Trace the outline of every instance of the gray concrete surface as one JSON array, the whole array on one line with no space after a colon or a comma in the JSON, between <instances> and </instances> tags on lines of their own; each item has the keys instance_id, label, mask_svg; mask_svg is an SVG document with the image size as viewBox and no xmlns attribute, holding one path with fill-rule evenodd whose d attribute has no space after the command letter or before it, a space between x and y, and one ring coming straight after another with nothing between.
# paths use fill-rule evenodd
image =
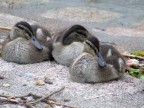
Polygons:
<instances>
[{"instance_id":1,"label":"gray concrete surface","mask_svg":"<svg viewBox=\"0 0 144 108\"><path fill-rule=\"evenodd\" d=\"M116 0L74 0L36 0L0 0L0 26L4 26L11 27L18 21L24 20L33 23L38 23L44 26L49 30L52 35L65 28L71 25L76 23L81 24L84 26L100 39L100 41L106 43L110 43L123 49L130 52L135 49L139 50L143 50L144 40L144 18L144 14L143 10L144 0L120 0L122 1ZM34 64L23 65L19 65L14 63L10 63L5 61L0 58L0 75L2 75L6 78L0 81L0 93L12 95L22 95L31 92L42 95L49 93L65 85L65 90L61 92L54 96L58 101L58 102L73 106L77 108L143 108L144 104L144 80L137 79L126 74L122 78L117 81L113 81L105 83L91 84L81 84L73 82L69 78L68 67L63 66L58 64L54 62L46 62ZM46 84L43 86L35 86L35 80L42 80L43 82L45 76L49 77L53 82L53 84ZM0 31L0 39L3 40L9 32L4 31ZM33 75L31 78L23 77L18 76L22 73L30 73ZM0 104L0 108L16 108L16 106L6 105L6 106ZM3 87L3 83L8 83L12 86L8 87ZM41 103L35 107L38 108L45 108ZM65 96L71 100L68 102L64 102Z\"/></svg>"}]
</instances>

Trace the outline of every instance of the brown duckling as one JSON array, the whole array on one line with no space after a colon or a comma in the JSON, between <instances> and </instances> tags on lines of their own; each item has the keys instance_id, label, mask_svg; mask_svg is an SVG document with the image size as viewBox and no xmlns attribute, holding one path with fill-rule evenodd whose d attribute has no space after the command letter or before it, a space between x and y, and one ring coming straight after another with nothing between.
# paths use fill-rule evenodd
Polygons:
<instances>
[{"instance_id":1,"label":"brown duckling","mask_svg":"<svg viewBox=\"0 0 144 108\"><path fill-rule=\"evenodd\" d=\"M103 82L112 80L117 79L121 77L125 71L126 67L125 64L125 60L121 54L112 46L108 45L104 45L100 46L99 40L96 37L92 36L88 38L87 39L84 43L84 46L83 53L78 56L74 61L70 67L70 77L73 81L81 83L90 83Z\"/></svg>"},{"instance_id":2,"label":"brown duckling","mask_svg":"<svg viewBox=\"0 0 144 108\"><path fill-rule=\"evenodd\" d=\"M51 38L48 32L49 31L45 32L47 30L39 26L34 25L32 26L28 23L24 21L22 21L17 23L13 26L13 27L10 33L10 34L5 40L2 46L2 58L7 61L22 64L35 63L42 62L42 61L51 59L51 46L46 46L46 43L47 39Z\"/></svg>"},{"instance_id":3,"label":"brown duckling","mask_svg":"<svg viewBox=\"0 0 144 108\"><path fill-rule=\"evenodd\" d=\"M69 66L77 56L81 53L82 53L83 47L83 43L87 38L88 36L89 38L89 34L88 32L83 26L79 25L74 25L69 28L63 31L62 31L59 33L54 37L53 48L52 54L55 60L59 63L63 65Z\"/></svg>"}]
</instances>

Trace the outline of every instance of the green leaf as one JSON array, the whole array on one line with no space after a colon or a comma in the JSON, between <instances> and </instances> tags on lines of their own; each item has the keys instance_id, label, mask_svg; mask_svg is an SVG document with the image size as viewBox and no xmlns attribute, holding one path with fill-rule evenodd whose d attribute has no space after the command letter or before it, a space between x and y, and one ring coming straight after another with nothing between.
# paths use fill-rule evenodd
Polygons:
<instances>
[{"instance_id":1,"label":"green leaf","mask_svg":"<svg viewBox=\"0 0 144 108\"><path fill-rule=\"evenodd\" d=\"M129 73L133 76L138 78L142 76L142 71L143 70L139 69L130 68L129 71Z\"/></svg>"},{"instance_id":2,"label":"green leaf","mask_svg":"<svg viewBox=\"0 0 144 108\"><path fill-rule=\"evenodd\" d=\"M133 54L137 56L144 56L144 51L140 50L133 50L132 53Z\"/></svg>"}]
</instances>

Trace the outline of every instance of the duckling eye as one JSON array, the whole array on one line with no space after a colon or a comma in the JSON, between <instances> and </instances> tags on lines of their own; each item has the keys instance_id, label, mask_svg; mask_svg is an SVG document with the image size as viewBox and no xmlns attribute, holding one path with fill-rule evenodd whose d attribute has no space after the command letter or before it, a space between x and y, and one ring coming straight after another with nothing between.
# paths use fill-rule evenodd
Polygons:
<instances>
[{"instance_id":1,"label":"duckling eye","mask_svg":"<svg viewBox=\"0 0 144 108\"><path fill-rule=\"evenodd\" d=\"M34 41L35 41L35 39L31 39Z\"/></svg>"}]
</instances>

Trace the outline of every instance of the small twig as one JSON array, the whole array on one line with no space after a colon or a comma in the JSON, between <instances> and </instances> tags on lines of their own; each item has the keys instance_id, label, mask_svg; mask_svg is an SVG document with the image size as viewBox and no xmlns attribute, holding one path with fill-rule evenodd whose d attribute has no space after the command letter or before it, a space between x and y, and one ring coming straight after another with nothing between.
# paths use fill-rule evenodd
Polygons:
<instances>
[{"instance_id":1,"label":"small twig","mask_svg":"<svg viewBox=\"0 0 144 108\"><path fill-rule=\"evenodd\" d=\"M132 55L123 53L121 54L126 57L139 59L144 60L144 57Z\"/></svg>"},{"instance_id":2,"label":"small twig","mask_svg":"<svg viewBox=\"0 0 144 108\"><path fill-rule=\"evenodd\" d=\"M10 31L11 29L12 28L4 27L0 27L0 30L6 30Z\"/></svg>"},{"instance_id":3,"label":"small twig","mask_svg":"<svg viewBox=\"0 0 144 108\"><path fill-rule=\"evenodd\" d=\"M8 102L15 104L19 104L19 102L13 99L7 99L9 98L3 99L5 98L1 99L0 98L1 101Z\"/></svg>"},{"instance_id":4,"label":"small twig","mask_svg":"<svg viewBox=\"0 0 144 108\"><path fill-rule=\"evenodd\" d=\"M26 106L26 108L34 108L30 102L25 102L27 103L23 102L22 103L17 101L18 100L14 100L17 98L21 98L21 99L26 97L31 96L34 98L41 98L42 96L35 95L35 94L30 93L25 95L19 96L12 96L8 95L0 94L0 97L3 97L3 99L0 98L1 101L6 102L13 104L18 104Z\"/></svg>"},{"instance_id":5,"label":"small twig","mask_svg":"<svg viewBox=\"0 0 144 108\"><path fill-rule=\"evenodd\" d=\"M11 98L12 96L1 94L0 93L0 97Z\"/></svg>"},{"instance_id":6,"label":"small twig","mask_svg":"<svg viewBox=\"0 0 144 108\"><path fill-rule=\"evenodd\" d=\"M41 98L43 96L39 96L35 94L30 93L25 95L19 96L12 96L8 95L0 94L0 97L10 98L14 98L12 99L17 98L22 98L26 97L31 96L34 98Z\"/></svg>"},{"instance_id":7,"label":"small twig","mask_svg":"<svg viewBox=\"0 0 144 108\"><path fill-rule=\"evenodd\" d=\"M65 87L63 87L53 92L49 95L45 96L44 97L40 96L30 93L26 95L20 96L13 96L1 94L0 95L1 98L0 99L1 101L6 102L13 104L18 104L26 106L28 108L35 108L31 105L39 102L42 102L46 100L47 99L48 99L53 95L63 90ZM32 96L34 98L39 98L39 99L33 102L25 101L20 102L14 99L18 98L22 98L21 99L29 96ZM73 107L68 107L71 108L75 108ZM50 103L53 104L55 103Z\"/></svg>"},{"instance_id":8,"label":"small twig","mask_svg":"<svg viewBox=\"0 0 144 108\"><path fill-rule=\"evenodd\" d=\"M0 97L3 97L11 99L19 98L23 98L29 96L29 94L22 96L12 96L8 95L0 94Z\"/></svg>"},{"instance_id":9,"label":"small twig","mask_svg":"<svg viewBox=\"0 0 144 108\"><path fill-rule=\"evenodd\" d=\"M33 102L30 103L33 104L34 104L42 101L49 98L50 97L55 94L63 90L65 87L63 87L59 89L51 93L51 94L41 98Z\"/></svg>"},{"instance_id":10,"label":"small twig","mask_svg":"<svg viewBox=\"0 0 144 108\"><path fill-rule=\"evenodd\" d=\"M56 104L54 105L61 106L71 108L77 108L75 107L70 106L63 104L57 103L53 101L49 101L48 99L47 103L51 105L52 104Z\"/></svg>"}]
</instances>

